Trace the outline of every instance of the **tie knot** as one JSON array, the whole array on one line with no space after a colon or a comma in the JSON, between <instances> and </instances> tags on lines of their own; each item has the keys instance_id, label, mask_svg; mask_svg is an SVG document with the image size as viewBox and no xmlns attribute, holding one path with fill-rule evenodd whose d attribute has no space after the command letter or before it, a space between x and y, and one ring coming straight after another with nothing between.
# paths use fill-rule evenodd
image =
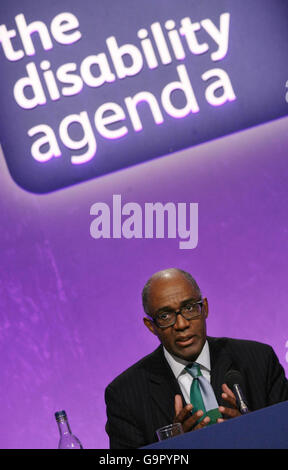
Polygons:
<instances>
[{"instance_id":1,"label":"tie knot","mask_svg":"<svg viewBox=\"0 0 288 470\"><path fill-rule=\"evenodd\" d=\"M196 377L202 376L201 370L200 369L200 365L197 363L190 363L192 364L188 364L185 368L185 370L187 370L190 375L192 375L193 378L198 378Z\"/></svg>"}]
</instances>

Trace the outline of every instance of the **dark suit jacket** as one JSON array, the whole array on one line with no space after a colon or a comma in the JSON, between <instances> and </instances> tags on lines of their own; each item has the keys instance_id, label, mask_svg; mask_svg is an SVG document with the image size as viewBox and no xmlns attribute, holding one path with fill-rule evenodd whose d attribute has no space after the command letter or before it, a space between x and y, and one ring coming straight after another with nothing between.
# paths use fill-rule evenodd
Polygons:
<instances>
[{"instance_id":1,"label":"dark suit jacket","mask_svg":"<svg viewBox=\"0 0 288 470\"><path fill-rule=\"evenodd\" d=\"M158 440L155 431L161 427L173 422L174 414L174 400L175 394L180 394L185 405L184 399L177 381L165 358L162 345L153 352L135 364L120 375L106 388L105 397L107 408L107 419L106 430L110 439L110 448L138 448ZM221 385L225 382L224 378L227 371L231 369L239 370L243 376L244 382L245 395L251 411L283 401L288 400L288 384L284 371L271 347L258 342L225 338L214 338L208 337L211 363L211 381L218 403L227 406L221 397L222 390Z\"/></svg>"}]
</instances>

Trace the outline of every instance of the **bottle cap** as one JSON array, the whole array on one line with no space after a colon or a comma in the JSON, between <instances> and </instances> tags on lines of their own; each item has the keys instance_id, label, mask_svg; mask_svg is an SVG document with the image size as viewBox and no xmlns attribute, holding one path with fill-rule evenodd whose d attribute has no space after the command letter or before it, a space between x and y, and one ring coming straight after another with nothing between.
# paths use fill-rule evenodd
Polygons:
<instances>
[{"instance_id":1,"label":"bottle cap","mask_svg":"<svg viewBox=\"0 0 288 470\"><path fill-rule=\"evenodd\" d=\"M62 419L66 419L67 417L65 410L60 411L56 412L55 413L55 417L57 421Z\"/></svg>"}]
</instances>

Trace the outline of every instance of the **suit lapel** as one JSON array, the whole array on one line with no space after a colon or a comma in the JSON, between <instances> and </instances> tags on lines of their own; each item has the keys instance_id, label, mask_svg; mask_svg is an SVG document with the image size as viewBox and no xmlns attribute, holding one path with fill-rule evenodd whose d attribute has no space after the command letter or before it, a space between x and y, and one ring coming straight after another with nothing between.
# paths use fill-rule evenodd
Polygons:
<instances>
[{"instance_id":1,"label":"suit lapel","mask_svg":"<svg viewBox=\"0 0 288 470\"><path fill-rule=\"evenodd\" d=\"M149 363L149 368L148 372L151 397L157 407L161 411L168 423L172 423L175 413L174 407L175 395L177 394L181 395L184 404L184 399L180 387L172 371L165 358L162 346L160 346L152 355L151 360Z\"/></svg>"},{"instance_id":2,"label":"suit lapel","mask_svg":"<svg viewBox=\"0 0 288 470\"><path fill-rule=\"evenodd\" d=\"M225 375L229 369L233 368L233 364L230 356L227 351L225 338L215 338L209 337L207 338L209 346L211 365L211 384L217 399L218 404L221 405L227 406L227 402L225 402L221 396L222 392L222 386L225 382Z\"/></svg>"}]
</instances>

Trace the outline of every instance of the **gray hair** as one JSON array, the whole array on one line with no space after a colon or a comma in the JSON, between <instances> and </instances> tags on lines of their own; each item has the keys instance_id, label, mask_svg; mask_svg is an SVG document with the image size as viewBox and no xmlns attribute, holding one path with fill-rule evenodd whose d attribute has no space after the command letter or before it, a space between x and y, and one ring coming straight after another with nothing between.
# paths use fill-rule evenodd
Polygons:
<instances>
[{"instance_id":1,"label":"gray hair","mask_svg":"<svg viewBox=\"0 0 288 470\"><path fill-rule=\"evenodd\" d=\"M191 274L183 270L176 268L170 268L158 272L152 275L146 283L142 291L142 302L145 313L149 315L148 302L149 297L150 289L152 282L155 278L160 277L165 273L170 271L171 272L175 271L183 275L183 276L187 281L191 283L194 288L199 292L200 297L202 297L200 288L199 287L196 281L191 275Z\"/></svg>"}]
</instances>

